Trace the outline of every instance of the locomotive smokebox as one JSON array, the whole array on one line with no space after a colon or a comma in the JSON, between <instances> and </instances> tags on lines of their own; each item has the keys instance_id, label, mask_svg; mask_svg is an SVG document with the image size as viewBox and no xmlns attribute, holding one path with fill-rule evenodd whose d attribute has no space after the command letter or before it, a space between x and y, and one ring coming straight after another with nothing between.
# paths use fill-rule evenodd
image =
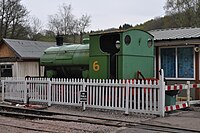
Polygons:
<instances>
[{"instance_id":1,"label":"locomotive smokebox","mask_svg":"<svg viewBox=\"0 0 200 133\"><path fill-rule=\"evenodd\" d=\"M56 37L56 45L58 46L62 46L63 44L63 36L58 34Z\"/></svg>"}]
</instances>

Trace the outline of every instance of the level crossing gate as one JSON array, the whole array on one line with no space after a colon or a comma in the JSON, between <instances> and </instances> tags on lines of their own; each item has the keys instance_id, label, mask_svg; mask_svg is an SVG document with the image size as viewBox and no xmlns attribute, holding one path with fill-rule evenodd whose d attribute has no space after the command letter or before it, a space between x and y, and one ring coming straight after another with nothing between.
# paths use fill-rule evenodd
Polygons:
<instances>
[{"instance_id":1,"label":"level crossing gate","mask_svg":"<svg viewBox=\"0 0 200 133\"><path fill-rule=\"evenodd\" d=\"M165 92L172 91L177 91L182 92L180 91L186 90L186 96L185 94L184 99L183 101L181 97L180 99L177 95L177 100L176 104L168 106L165 106L165 112L181 109L182 108L186 108L191 106L189 105L196 104L200 104L200 100L199 99L195 100L191 98L191 90L193 89L200 88L200 84L191 84L190 81L186 81L188 82L185 84L181 84L169 85L165 85Z\"/></svg>"}]
</instances>

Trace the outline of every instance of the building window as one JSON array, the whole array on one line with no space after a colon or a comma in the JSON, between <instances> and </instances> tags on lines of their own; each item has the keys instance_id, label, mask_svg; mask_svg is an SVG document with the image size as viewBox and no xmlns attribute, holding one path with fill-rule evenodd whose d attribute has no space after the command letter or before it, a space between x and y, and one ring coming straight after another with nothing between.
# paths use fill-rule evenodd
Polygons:
<instances>
[{"instance_id":1,"label":"building window","mask_svg":"<svg viewBox=\"0 0 200 133\"><path fill-rule=\"evenodd\" d=\"M164 73L166 78L194 78L194 56L193 47L177 47L175 48L162 48L160 49L161 57L161 68L164 69Z\"/></svg>"},{"instance_id":2,"label":"building window","mask_svg":"<svg viewBox=\"0 0 200 133\"><path fill-rule=\"evenodd\" d=\"M12 77L12 65L0 65L0 71L1 69L0 73L1 71L0 76L3 77Z\"/></svg>"}]
</instances>

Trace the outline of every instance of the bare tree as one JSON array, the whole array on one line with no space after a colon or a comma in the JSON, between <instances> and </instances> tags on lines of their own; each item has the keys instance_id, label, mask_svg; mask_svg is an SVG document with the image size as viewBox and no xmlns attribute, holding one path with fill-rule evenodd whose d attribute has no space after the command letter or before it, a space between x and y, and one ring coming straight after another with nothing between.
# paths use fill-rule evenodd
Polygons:
<instances>
[{"instance_id":1,"label":"bare tree","mask_svg":"<svg viewBox=\"0 0 200 133\"><path fill-rule=\"evenodd\" d=\"M74 27L72 26L74 21L73 22L74 18L74 14L73 16L72 11L71 5L62 4L64 5L59 8L59 12L58 13L54 15L50 15L49 18L49 28L55 32L56 33L63 34L65 35L70 34L70 28Z\"/></svg>"},{"instance_id":2,"label":"bare tree","mask_svg":"<svg viewBox=\"0 0 200 133\"><path fill-rule=\"evenodd\" d=\"M57 33L61 34L62 32L62 23L60 18L59 15L55 14L56 15L51 15L49 16L49 20L48 25L50 30L54 32L56 34Z\"/></svg>"},{"instance_id":3,"label":"bare tree","mask_svg":"<svg viewBox=\"0 0 200 133\"><path fill-rule=\"evenodd\" d=\"M81 15L83 16L79 19L78 23L78 27L80 34L80 44L82 42L84 31L85 33L86 28L88 28L90 26L91 20L90 18L92 18L86 14L87 15Z\"/></svg>"},{"instance_id":4,"label":"bare tree","mask_svg":"<svg viewBox=\"0 0 200 133\"><path fill-rule=\"evenodd\" d=\"M32 17L30 20L30 25L29 23L31 31L30 35L30 39L33 40L38 40L37 37L37 36L40 32L41 30L42 32L42 22L36 17Z\"/></svg>"},{"instance_id":5,"label":"bare tree","mask_svg":"<svg viewBox=\"0 0 200 133\"><path fill-rule=\"evenodd\" d=\"M1 9L0 16L0 38L4 37L7 38L18 38L19 34L21 33L16 30L20 30L21 32L25 30L24 25L25 27L27 20L26 22L26 18L28 14L28 13L27 9L22 5L20 4L21 0L1 0L0 3L0 11Z\"/></svg>"},{"instance_id":6,"label":"bare tree","mask_svg":"<svg viewBox=\"0 0 200 133\"><path fill-rule=\"evenodd\" d=\"M91 20L90 21L90 16L86 15L81 15L83 16L79 19L76 18L72 13L72 8L70 4L69 5L63 4L64 5L59 8L59 12L58 13L54 15L50 15L49 18L49 26L50 30L54 31L55 34L60 33L58 34L63 34L66 38L66 35L73 35L74 37L74 43L76 38L76 34L80 34L82 40L83 33L84 33L87 27L89 27ZM64 39L67 40L67 38Z\"/></svg>"},{"instance_id":7,"label":"bare tree","mask_svg":"<svg viewBox=\"0 0 200 133\"><path fill-rule=\"evenodd\" d=\"M60 6L59 13L61 17L62 24L62 28L64 33L63 34L65 35L70 34L70 28L72 28L74 24L74 15L72 13L72 8L70 4L69 5L63 4L63 5L61 8Z\"/></svg>"},{"instance_id":8,"label":"bare tree","mask_svg":"<svg viewBox=\"0 0 200 133\"><path fill-rule=\"evenodd\" d=\"M76 19L75 18L71 24L70 23L69 30L69 34L72 35L73 35L73 43L77 42L76 41L76 36L79 32L79 27L78 29L79 24L78 26L78 20Z\"/></svg>"},{"instance_id":9,"label":"bare tree","mask_svg":"<svg viewBox=\"0 0 200 133\"><path fill-rule=\"evenodd\" d=\"M43 27L41 20L36 17L32 17L31 20L31 21L30 25L33 33L35 34L39 33L42 29L42 25Z\"/></svg>"}]
</instances>

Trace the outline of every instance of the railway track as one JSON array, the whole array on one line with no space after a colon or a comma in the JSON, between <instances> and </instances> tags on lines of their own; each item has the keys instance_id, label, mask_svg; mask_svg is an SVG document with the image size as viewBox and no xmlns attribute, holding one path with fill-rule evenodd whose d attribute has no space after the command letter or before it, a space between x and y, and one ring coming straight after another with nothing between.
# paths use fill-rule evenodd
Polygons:
<instances>
[{"instance_id":1,"label":"railway track","mask_svg":"<svg viewBox=\"0 0 200 133\"><path fill-rule=\"evenodd\" d=\"M0 126L15 128L23 129L29 131L33 131L43 133L43 132L46 133L63 133L67 132L63 130L64 131L58 131L50 129L36 128L32 126L29 126L25 125L27 126L18 125L6 124L8 123L4 124L6 123L0 123ZM74 128L67 127L68 129L71 130L79 132L93 133L93 131L86 129L81 129L73 127ZM46 123L41 122L27 121L33 124L38 124L38 125L42 124L43 125L56 127L59 125ZM62 128L61 130L65 128L66 128L66 127L60 126L58 126Z\"/></svg>"},{"instance_id":2,"label":"railway track","mask_svg":"<svg viewBox=\"0 0 200 133\"><path fill-rule=\"evenodd\" d=\"M117 127L121 127L134 128L143 129L151 131L165 132L180 133L180 132L183 133L200 132L199 130L190 129L186 129L169 126L163 126L151 124L142 123L138 122L134 122L123 120L119 120L106 118L102 118L89 116L85 116L72 114L60 113L47 111L41 110L37 110L22 108L17 107L0 105L0 115L5 116L18 118L31 119L51 120L56 121L72 122L85 123L101 125ZM52 132L50 131L43 131L46 132ZM34 129L32 130L36 130L38 129Z\"/></svg>"},{"instance_id":3,"label":"railway track","mask_svg":"<svg viewBox=\"0 0 200 133\"><path fill-rule=\"evenodd\" d=\"M1 123L0 124L0 125L4 126L5 128L5 126L9 127L22 129L30 131L42 132L41 133L43 132L48 133L60 133L60 132L48 130L41 129L30 127L25 126L27 127L24 126L18 126L9 124Z\"/></svg>"}]
</instances>

